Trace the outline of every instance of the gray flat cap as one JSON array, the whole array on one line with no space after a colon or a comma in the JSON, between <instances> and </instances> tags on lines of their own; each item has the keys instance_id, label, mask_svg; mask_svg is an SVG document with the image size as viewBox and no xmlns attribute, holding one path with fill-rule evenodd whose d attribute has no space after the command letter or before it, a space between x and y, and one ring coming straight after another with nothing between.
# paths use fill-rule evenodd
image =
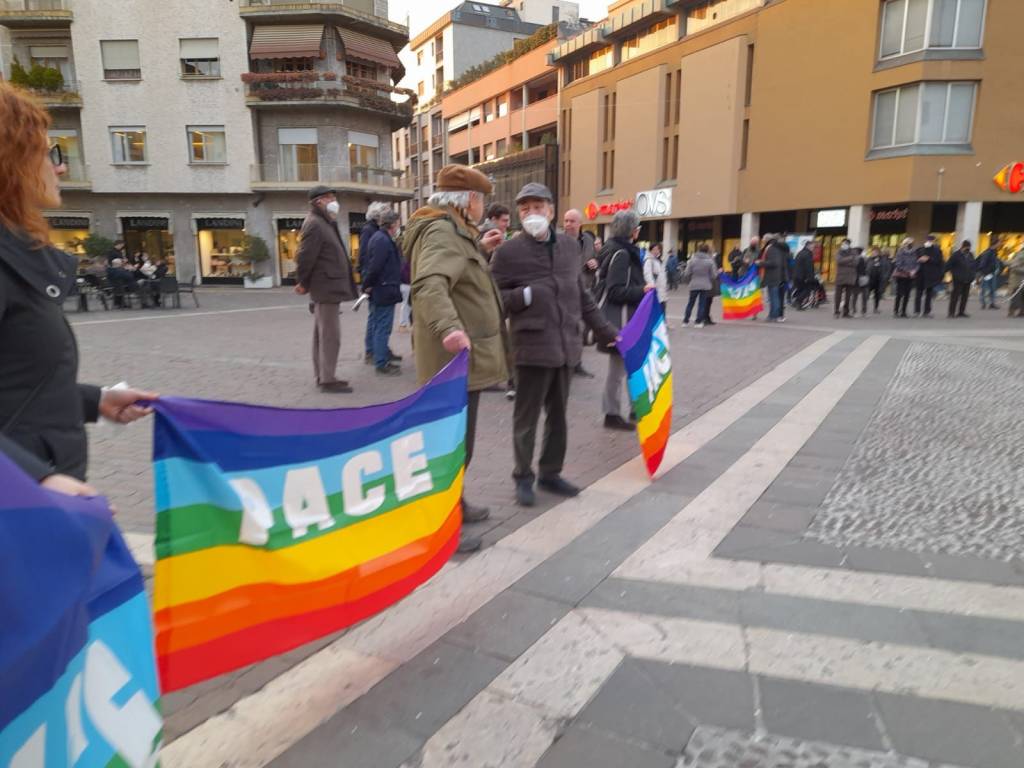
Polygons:
<instances>
[{"instance_id":1,"label":"gray flat cap","mask_svg":"<svg viewBox=\"0 0 1024 768\"><path fill-rule=\"evenodd\" d=\"M527 199L539 199L553 202L553 197L551 191L544 184L536 182L530 182L523 187L515 198L517 204Z\"/></svg>"},{"instance_id":2,"label":"gray flat cap","mask_svg":"<svg viewBox=\"0 0 1024 768\"><path fill-rule=\"evenodd\" d=\"M308 198L310 201L327 194L336 194L336 189L322 185L318 185L311 189L308 194Z\"/></svg>"}]
</instances>

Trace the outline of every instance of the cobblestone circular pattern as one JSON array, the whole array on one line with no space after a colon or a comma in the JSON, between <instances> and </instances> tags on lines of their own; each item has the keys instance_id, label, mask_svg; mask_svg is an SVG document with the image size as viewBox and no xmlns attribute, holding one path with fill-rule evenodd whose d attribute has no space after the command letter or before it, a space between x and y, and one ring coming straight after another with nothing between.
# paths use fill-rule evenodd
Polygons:
<instances>
[{"instance_id":1,"label":"cobblestone circular pattern","mask_svg":"<svg viewBox=\"0 0 1024 768\"><path fill-rule=\"evenodd\" d=\"M881 402L807 532L807 537L838 546L859 545L1007 560L1024 556L1024 487L1021 482L1024 459L1024 370L1019 353L920 343L910 346Z\"/></svg>"}]
</instances>

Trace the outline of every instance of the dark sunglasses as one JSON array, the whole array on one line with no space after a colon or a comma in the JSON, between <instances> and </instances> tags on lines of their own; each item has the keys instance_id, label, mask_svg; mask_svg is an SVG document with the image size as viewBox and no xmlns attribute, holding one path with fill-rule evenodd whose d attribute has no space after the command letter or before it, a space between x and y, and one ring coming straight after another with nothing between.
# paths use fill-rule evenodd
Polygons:
<instances>
[{"instance_id":1,"label":"dark sunglasses","mask_svg":"<svg viewBox=\"0 0 1024 768\"><path fill-rule=\"evenodd\" d=\"M56 144L49 148L49 157L51 162L54 167L58 167L65 164L65 156L60 146Z\"/></svg>"}]
</instances>

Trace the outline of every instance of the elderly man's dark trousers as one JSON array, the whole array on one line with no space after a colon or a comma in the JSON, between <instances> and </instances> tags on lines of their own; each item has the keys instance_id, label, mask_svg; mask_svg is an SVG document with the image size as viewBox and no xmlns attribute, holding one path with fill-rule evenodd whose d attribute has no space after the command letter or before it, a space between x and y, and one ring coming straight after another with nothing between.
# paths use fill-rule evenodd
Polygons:
<instances>
[{"instance_id":1,"label":"elderly man's dark trousers","mask_svg":"<svg viewBox=\"0 0 1024 768\"><path fill-rule=\"evenodd\" d=\"M561 473L567 448L567 404L573 371L571 367L550 368L531 366L516 366L516 394L513 419L515 464L514 477L518 479L535 479L532 464L537 428L542 409L546 414L538 474L543 478Z\"/></svg>"}]
</instances>

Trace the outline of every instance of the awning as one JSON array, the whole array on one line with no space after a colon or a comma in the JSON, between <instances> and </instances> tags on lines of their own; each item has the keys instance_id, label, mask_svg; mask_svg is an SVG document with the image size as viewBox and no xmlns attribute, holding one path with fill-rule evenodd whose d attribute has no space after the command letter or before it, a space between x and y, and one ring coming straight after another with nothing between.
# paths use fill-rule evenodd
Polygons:
<instances>
[{"instance_id":1,"label":"awning","mask_svg":"<svg viewBox=\"0 0 1024 768\"><path fill-rule=\"evenodd\" d=\"M401 69L402 65L396 53L389 43L384 40L373 37L348 29L337 27L337 31L343 43L346 57L380 65L394 69Z\"/></svg>"},{"instance_id":2,"label":"awning","mask_svg":"<svg viewBox=\"0 0 1024 768\"><path fill-rule=\"evenodd\" d=\"M324 25L276 25L274 26L258 26L254 28L250 46L250 57L258 59L291 58L302 58L319 57L324 29Z\"/></svg>"}]
</instances>

